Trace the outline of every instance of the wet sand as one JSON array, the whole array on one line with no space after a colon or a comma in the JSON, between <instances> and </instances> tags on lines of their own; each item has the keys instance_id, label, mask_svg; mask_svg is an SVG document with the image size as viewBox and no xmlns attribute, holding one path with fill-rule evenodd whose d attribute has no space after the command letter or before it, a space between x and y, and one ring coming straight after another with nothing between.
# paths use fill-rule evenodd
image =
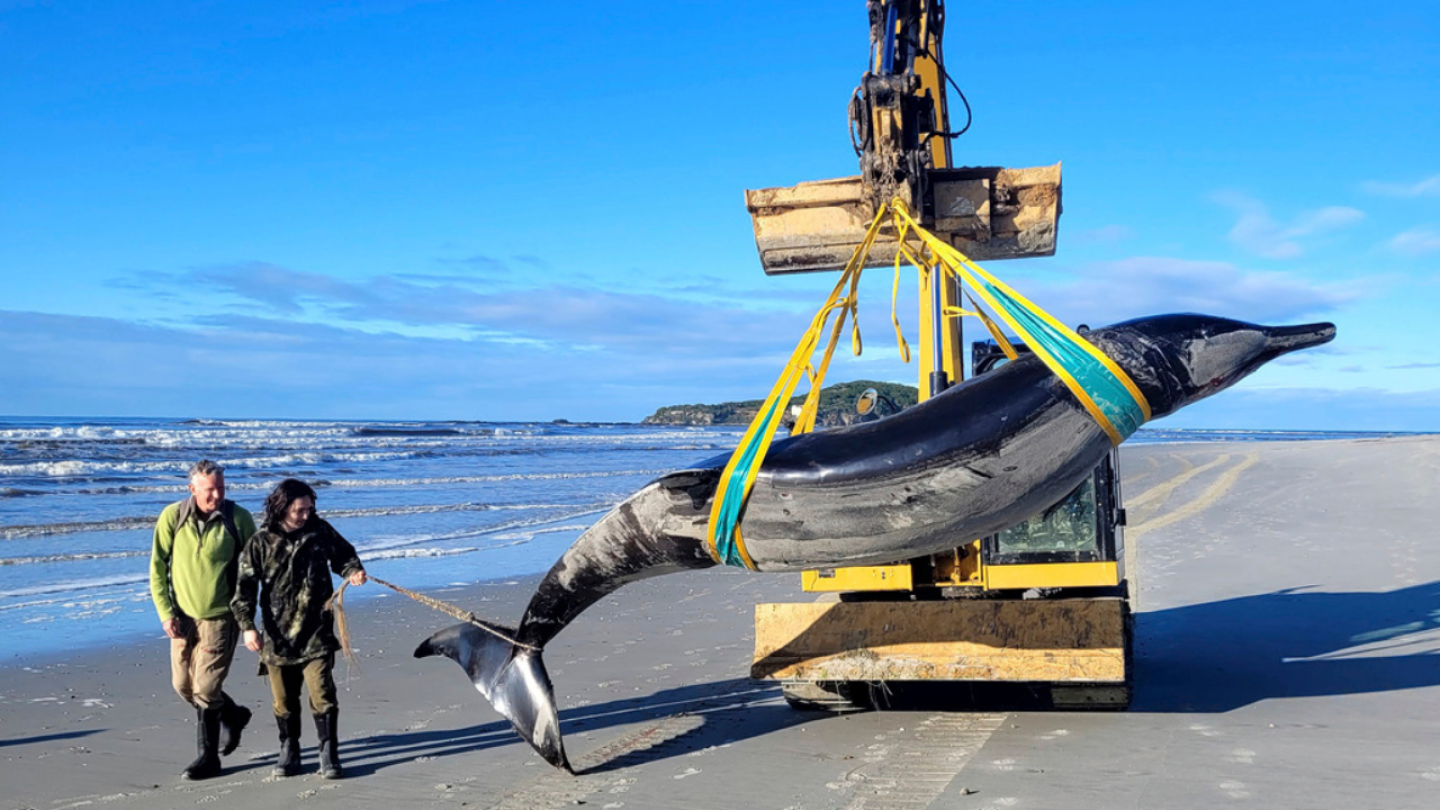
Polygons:
<instances>
[{"instance_id":1,"label":"wet sand","mask_svg":"<svg viewBox=\"0 0 1440 810\"><path fill-rule=\"evenodd\" d=\"M1440 436L1378 440L1125 447L1122 457L1129 562L1137 612L1135 700L1129 713L1046 712L1013 700L957 712L948 704L838 716L791 710L774 684L748 681L754 603L804 598L796 576L717 571L669 576L629 586L582 615L546 652L576 777L551 769L511 732L450 660L411 658L415 644L452 620L395 594L351 603L349 616L362 666L341 691L341 751L350 779L326 783L314 773L313 726L303 729L305 774L280 781L267 776L278 748L264 680L254 676L254 656L241 649L227 689L257 714L220 778L188 784L177 775L194 754L194 716L170 693L163 637L50 660L0 666L0 808L101 808L345 806L680 808L1212 808L1218 806L1432 808L1440 790ZM486 617L513 623L535 583L532 579L431 592Z\"/></svg>"}]
</instances>

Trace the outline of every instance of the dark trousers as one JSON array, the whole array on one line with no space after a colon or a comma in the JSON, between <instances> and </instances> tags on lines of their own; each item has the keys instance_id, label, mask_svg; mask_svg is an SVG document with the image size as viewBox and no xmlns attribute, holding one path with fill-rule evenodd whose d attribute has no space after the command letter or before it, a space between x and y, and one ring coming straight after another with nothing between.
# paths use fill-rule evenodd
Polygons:
<instances>
[{"instance_id":1,"label":"dark trousers","mask_svg":"<svg viewBox=\"0 0 1440 810\"><path fill-rule=\"evenodd\" d=\"M267 665L273 700L274 714L279 717L288 717L299 712L302 681L308 694L311 714L319 715L338 707L337 692L333 676L334 656L330 655L300 664L283 666Z\"/></svg>"}]
</instances>

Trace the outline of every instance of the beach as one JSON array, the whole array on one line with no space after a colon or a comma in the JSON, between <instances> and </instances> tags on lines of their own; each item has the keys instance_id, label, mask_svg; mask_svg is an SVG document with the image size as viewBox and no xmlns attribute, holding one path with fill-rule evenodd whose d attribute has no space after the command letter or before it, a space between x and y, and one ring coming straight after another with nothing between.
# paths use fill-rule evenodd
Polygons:
<instances>
[{"instance_id":1,"label":"beach","mask_svg":"<svg viewBox=\"0 0 1440 810\"><path fill-rule=\"evenodd\" d=\"M265 681L255 676L255 656L240 649L226 689L257 714L218 779L184 783L178 773L194 755L194 715L169 691L167 646L159 630L70 654L59 648L0 664L0 809L328 806L687 808L991 808L1434 807L1440 783L1440 553L1432 541L1440 512L1440 436L1325 441L1145 444L1122 449L1127 563L1136 614L1135 696L1129 712L1059 712L1021 706L927 707L836 715L791 710L775 683L748 680L755 603L814 599L800 590L798 576L719 570L672 575L629 585L584 613L545 651L575 776L554 770L523 744L451 660L412 658L415 645L454 620L371 583L346 600L360 670L339 663L341 753L349 779L326 783L315 774L313 725L303 728L304 774L285 780L268 776L278 747ZM516 621L538 578L528 575L459 586L426 586L426 593L506 624ZM408 585L376 560L371 573Z\"/></svg>"}]
</instances>

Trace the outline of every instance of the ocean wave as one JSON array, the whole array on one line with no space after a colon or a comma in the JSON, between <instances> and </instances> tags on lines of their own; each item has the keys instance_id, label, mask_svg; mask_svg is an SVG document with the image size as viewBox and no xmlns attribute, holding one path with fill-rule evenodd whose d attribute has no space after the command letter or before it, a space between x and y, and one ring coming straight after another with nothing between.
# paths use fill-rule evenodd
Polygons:
<instances>
[{"instance_id":1,"label":"ocean wave","mask_svg":"<svg viewBox=\"0 0 1440 810\"><path fill-rule=\"evenodd\" d=\"M43 491L9 487L0 487L0 497L25 497L42 495L47 494Z\"/></svg>"},{"instance_id":2,"label":"ocean wave","mask_svg":"<svg viewBox=\"0 0 1440 810\"><path fill-rule=\"evenodd\" d=\"M416 486L434 486L458 484L489 483L535 480L566 480L640 476L657 477L672 470L671 468L655 469L554 473L523 473L465 476L360 479L356 478L328 478L309 480L310 484L318 489L327 488L345 489L354 488L400 488ZM151 485L141 484L126 484L104 487L84 487L72 490L60 489L48 491L28 490L25 494L42 495L65 494L96 495L120 495L174 493L185 493L185 483ZM269 491L274 485L273 481L243 482L227 480L227 491Z\"/></svg>"},{"instance_id":3,"label":"ocean wave","mask_svg":"<svg viewBox=\"0 0 1440 810\"><path fill-rule=\"evenodd\" d=\"M667 470L625 470L618 471L567 472L563 473L521 473L475 476L455 476L418 478L332 479L326 482L325 486L341 488L431 486L453 484L535 480L559 480L638 476L653 476L663 474Z\"/></svg>"},{"instance_id":4,"label":"ocean wave","mask_svg":"<svg viewBox=\"0 0 1440 810\"><path fill-rule=\"evenodd\" d=\"M126 436L127 434L112 427L104 426L79 425L75 426L60 426L36 428L18 428L0 429L0 441L72 440L89 441L103 440L118 436Z\"/></svg>"},{"instance_id":5,"label":"ocean wave","mask_svg":"<svg viewBox=\"0 0 1440 810\"><path fill-rule=\"evenodd\" d=\"M58 605L64 607L74 605L85 607L96 605L112 604L124 602L149 602L151 598L148 588L143 588L119 595L90 598L80 602L72 595L65 595L6 604L0 604L0 612L48 607Z\"/></svg>"},{"instance_id":6,"label":"ocean wave","mask_svg":"<svg viewBox=\"0 0 1440 810\"><path fill-rule=\"evenodd\" d=\"M453 428L415 427L397 427L364 426L351 429L354 436L362 437L394 437L398 438L411 437L454 436L467 435L465 431Z\"/></svg>"},{"instance_id":7,"label":"ocean wave","mask_svg":"<svg viewBox=\"0 0 1440 810\"><path fill-rule=\"evenodd\" d=\"M0 557L0 566L7 566L29 564L52 563L105 559L114 559L149 556L150 550L146 550L107 552L79 552L60 554L25 557Z\"/></svg>"},{"instance_id":8,"label":"ocean wave","mask_svg":"<svg viewBox=\"0 0 1440 810\"><path fill-rule=\"evenodd\" d=\"M366 555L367 561L416 558L452 556L476 552L482 550L475 547L465 547L461 548L407 548L373 552Z\"/></svg>"},{"instance_id":9,"label":"ocean wave","mask_svg":"<svg viewBox=\"0 0 1440 810\"><path fill-rule=\"evenodd\" d=\"M194 461L176 459L151 461L115 460L76 460L42 461L0 464L0 476L43 478L92 478L107 475L165 472L183 477ZM340 452L293 452L267 456L232 458L218 457L214 460L224 468L247 469L266 469L303 467L315 467L339 463L378 462L420 458L430 455L427 450Z\"/></svg>"},{"instance_id":10,"label":"ocean wave","mask_svg":"<svg viewBox=\"0 0 1440 810\"><path fill-rule=\"evenodd\" d=\"M552 504L518 505L498 505L487 503L458 503L448 504L371 507L347 509L321 510L321 516L327 518L384 517L460 512L492 511L499 509L528 509L545 508L556 506Z\"/></svg>"},{"instance_id":11,"label":"ocean wave","mask_svg":"<svg viewBox=\"0 0 1440 810\"><path fill-rule=\"evenodd\" d=\"M0 526L0 539L7 540L22 539L61 534L98 531L121 531L153 528L157 516L118 518L99 521L83 521L47 524Z\"/></svg>"},{"instance_id":12,"label":"ocean wave","mask_svg":"<svg viewBox=\"0 0 1440 810\"><path fill-rule=\"evenodd\" d=\"M78 580L40 585L8 590L0 590L0 599L77 591L91 589L108 588L149 582L149 574L121 575L83 580Z\"/></svg>"},{"instance_id":13,"label":"ocean wave","mask_svg":"<svg viewBox=\"0 0 1440 810\"><path fill-rule=\"evenodd\" d=\"M589 528L589 524L575 524L541 528L533 531L497 534L494 539L507 540L529 540L540 534L556 533L574 531L583 531Z\"/></svg>"},{"instance_id":14,"label":"ocean wave","mask_svg":"<svg viewBox=\"0 0 1440 810\"><path fill-rule=\"evenodd\" d=\"M428 544L487 537L498 537L505 533L525 528L543 526L561 521L570 521L583 516L603 513L614 507L612 503L597 504L564 514L532 518L524 518L484 527L437 534L427 534L416 537L399 537L381 538L356 544L357 551L364 557L374 553Z\"/></svg>"},{"instance_id":15,"label":"ocean wave","mask_svg":"<svg viewBox=\"0 0 1440 810\"><path fill-rule=\"evenodd\" d=\"M404 505L321 510L320 515L328 519L389 517L449 513L574 508L574 503L527 503L499 504L480 502ZM80 521L46 524L0 526L0 540L14 540L56 535L88 532L150 530L155 526L156 515L148 515L93 521Z\"/></svg>"}]
</instances>

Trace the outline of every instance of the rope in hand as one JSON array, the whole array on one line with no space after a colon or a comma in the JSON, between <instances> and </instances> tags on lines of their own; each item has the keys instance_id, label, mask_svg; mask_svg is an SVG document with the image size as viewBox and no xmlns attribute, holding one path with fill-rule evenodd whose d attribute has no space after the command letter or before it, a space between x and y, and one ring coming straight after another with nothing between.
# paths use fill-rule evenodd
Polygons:
<instances>
[{"instance_id":1,"label":"rope in hand","mask_svg":"<svg viewBox=\"0 0 1440 810\"><path fill-rule=\"evenodd\" d=\"M517 647L532 651L539 651L539 647L519 642L478 617L473 613L453 605L391 583L367 573L367 579L464 622L469 623ZM337 635L345 659L349 665L358 668L358 663L351 646L348 625L343 608L343 595L349 584L349 580L342 580L341 586L326 604L326 608L331 610L335 618Z\"/></svg>"}]
</instances>

